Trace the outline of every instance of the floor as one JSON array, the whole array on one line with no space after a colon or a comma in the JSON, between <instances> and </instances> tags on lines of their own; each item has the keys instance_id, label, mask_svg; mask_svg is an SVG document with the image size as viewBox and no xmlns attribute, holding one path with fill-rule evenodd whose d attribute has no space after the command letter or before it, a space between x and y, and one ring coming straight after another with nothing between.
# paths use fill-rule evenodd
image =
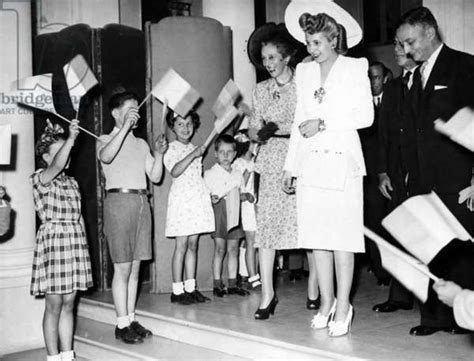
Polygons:
<instances>
[{"instance_id":1,"label":"floor","mask_svg":"<svg viewBox=\"0 0 474 361\"><path fill-rule=\"evenodd\" d=\"M419 323L419 313L417 307L411 311L400 311L390 314L375 314L371 309L374 304L385 301L388 294L388 287L376 286L375 277L367 272L365 267L361 267L355 278L357 282L355 289L353 302L355 311L355 317L351 334L343 337L331 338L327 335L327 330L312 330L309 325L314 312L305 309L306 295L306 278L299 281L289 281L288 273L282 272L277 276L277 293L280 301L276 309L275 315L266 321L256 321L252 316L258 306L259 296L257 292L247 297L233 295L222 298L214 298L210 292L204 293L213 299L210 303L187 306L182 306L170 303L168 294L154 294L144 293L139 297L138 309L217 327L227 328L236 331L275 339L355 357L373 360L472 360L474 353L474 334L466 335L451 335L441 332L425 337L409 336L409 329ZM112 301L111 292L99 292L89 296L94 299L108 302Z\"/></svg>"}]
</instances>

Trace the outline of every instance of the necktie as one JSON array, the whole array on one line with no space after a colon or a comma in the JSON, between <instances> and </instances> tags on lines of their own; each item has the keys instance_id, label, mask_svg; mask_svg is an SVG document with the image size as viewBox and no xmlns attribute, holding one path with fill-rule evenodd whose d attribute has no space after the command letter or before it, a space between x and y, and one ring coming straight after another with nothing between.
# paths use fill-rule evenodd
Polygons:
<instances>
[{"instance_id":1,"label":"necktie","mask_svg":"<svg viewBox=\"0 0 474 361\"><path fill-rule=\"evenodd\" d=\"M402 79L403 89L403 94L405 97L409 89L408 85L410 80L410 77L412 73L411 71L407 71L403 77Z\"/></svg>"},{"instance_id":2,"label":"necktie","mask_svg":"<svg viewBox=\"0 0 474 361\"><path fill-rule=\"evenodd\" d=\"M427 65L427 61L424 61L420 67L420 73L422 86L423 90L426 84L427 78L425 72L425 71Z\"/></svg>"}]
</instances>

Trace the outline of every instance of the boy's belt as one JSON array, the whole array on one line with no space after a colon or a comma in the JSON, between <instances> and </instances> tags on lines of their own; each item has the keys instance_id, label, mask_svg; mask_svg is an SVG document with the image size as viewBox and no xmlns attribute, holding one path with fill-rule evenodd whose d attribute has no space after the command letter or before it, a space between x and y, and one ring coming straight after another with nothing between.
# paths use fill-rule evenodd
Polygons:
<instances>
[{"instance_id":1,"label":"boy's belt","mask_svg":"<svg viewBox=\"0 0 474 361\"><path fill-rule=\"evenodd\" d=\"M141 194L145 195L148 193L146 189L137 189L119 188L113 188L107 190L107 193L118 193L137 194Z\"/></svg>"}]
</instances>

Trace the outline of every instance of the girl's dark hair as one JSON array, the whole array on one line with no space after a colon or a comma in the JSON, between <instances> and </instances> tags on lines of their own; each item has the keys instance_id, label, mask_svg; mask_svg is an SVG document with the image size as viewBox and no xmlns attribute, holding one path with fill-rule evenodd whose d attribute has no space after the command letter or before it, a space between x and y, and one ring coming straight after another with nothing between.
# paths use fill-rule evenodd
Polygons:
<instances>
[{"instance_id":1,"label":"girl's dark hair","mask_svg":"<svg viewBox=\"0 0 474 361\"><path fill-rule=\"evenodd\" d=\"M302 30L306 33L312 34L319 33L324 33L330 42L335 38L337 39L336 42L335 51L339 54L343 55L347 53L348 49L347 42L347 38L346 31L343 25L337 23L335 19L328 15L324 13L320 13L316 15L312 15L308 13L305 13L300 16L299 20L299 24Z\"/></svg>"},{"instance_id":2,"label":"girl's dark hair","mask_svg":"<svg viewBox=\"0 0 474 361\"><path fill-rule=\"evenodd\" d=\"M235 137L234 138L236 141L236 149L237 153L236 158L240 157L248 152L251 143L250 140L247 135L247 131L239 131Z\"/></svg>"},{"instance_id":3,"label":"girl's dark hair","mask_svg":"<svg viewBox=\"0 0 474 361\"><path fill-rule=\"evenodd\" d=\"M140 102L139 97L134 93L130 91L126 91L125 89L119 89L118 91L113 94L109 100L108 105L109 111L111 112L115 109L119 108L128 100L136 100L138 104Z\"/></svg>"},{"instance_id":4,"label":"girl's dark hair","mask_svg":"<svg viewBox=\"0 0 474 361\"><path fill-rule=\"evenodd\" d=\"M234 137L228 134L220 134L215 141L214 146L214 148L217 152L221 144L229 144L233 145L234 150L236 150L237 144L237 143L234 138Z\"/></svg>"},{"instance_id":5,"label":"girl's dark hair","mask_svg":"<svg viewBox=\"0 0 474 361\"><path fill-rule=\"evenodd\" d=\"M66 138L63 128L57 124L53 125L48 118L47 122L47 126L45 128L43 133L38 140L35 145L35 153L37 157L38 162L41 168L45 168L49 165L43 160L43 154L48 153L51 145L55 143L60 140L65 140Z\"/></svg>"},{"instance_id":6,"label":"girl's dark hair","mask_svg":"<svg viewBox=\"0 0 474 361\"><path fill-rule=\"evenodd\" d=\"M174 124L179 116L171 110L167 112L166 118L166 122L169 128L172 129L174 128ZM200 125L200 118L198 114L195 111L191 110L188 114L188 116L190 116L193 123L194 130L198 129Z\"/></svg>"}]
</instances>

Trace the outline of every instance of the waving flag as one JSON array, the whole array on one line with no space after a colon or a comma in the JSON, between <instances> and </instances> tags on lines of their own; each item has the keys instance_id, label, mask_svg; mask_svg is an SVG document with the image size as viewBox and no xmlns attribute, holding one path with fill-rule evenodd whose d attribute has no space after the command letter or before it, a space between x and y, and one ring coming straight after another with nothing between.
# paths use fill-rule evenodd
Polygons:
<instances>
[{"instance_id":1,"label":"waving flag","mask_svg":"<svg viewBox=\"0 0 474 361\"><path fill-rule=\"evenodd\" d=\"M216 119L215 124L214 122L214 127L204 144L205 147L209 146L212 140L216 135L221 133L225 128L230 125L235 118L240 115L239 111L234 106L230 106L222 117Z\"/></svg>"},{"instance_id":2,"label":"waving flag","mask_svg":"<svg viewBox=\"0 0 474 361\"><path fill-rule=\"evenodd\" d=\"M63 69L73 107L77 113L80 105L80 99L91 89L98 84L98 81L82 55L76 55L70 62L64 65Z\"/></svg>"},{"instance_id":3,"label":"waving flag","mask_svg":"<svg viewBox=\"0 0 474 361\"><path fill-rule=\"evenodd\" d=\"M474 110L468 107L460 109L447 123L440 119L436 120L434 127L437 131L447 136L452 140L468 149L472 152L474 152Z\"/></svg>"},{"instance_id":4,"label":"waving flag","mask_svg":"<svg viewBox=\"0 0 474 361\"><path fill-rule=\"evenodd\" d=\"M155 97L182 117L186 117L189 112L199 99L200 95L193 87L174 70L170 68L152 90L151 92Z\"/></svg>"},{"instance_id":5,"label":"waving flag","mask_svg":"<svg viewBox=\"0 0 474 361\"><path fill-rule=\"evenodd\" d=\"M241 92L233 81L230 78L224 87L223 87L216 100L212 108L212 112L214 113L217 118L223 117L227 111L229 107L233 106L236 102L241 96Z\"/></svg>"},{"instance_id":6,"label":"waving flag","mask_svg":"<svg viewBox=\"0 0 474 361\"><path fill-rule=\"evenodd\" d=\"M49 112L56 113L53 102L52 87L52 74L50 73L20 79L12 83L12 88L14 92L16 102L27 106L32 107Z\"/></svg>"}]
</instances>

